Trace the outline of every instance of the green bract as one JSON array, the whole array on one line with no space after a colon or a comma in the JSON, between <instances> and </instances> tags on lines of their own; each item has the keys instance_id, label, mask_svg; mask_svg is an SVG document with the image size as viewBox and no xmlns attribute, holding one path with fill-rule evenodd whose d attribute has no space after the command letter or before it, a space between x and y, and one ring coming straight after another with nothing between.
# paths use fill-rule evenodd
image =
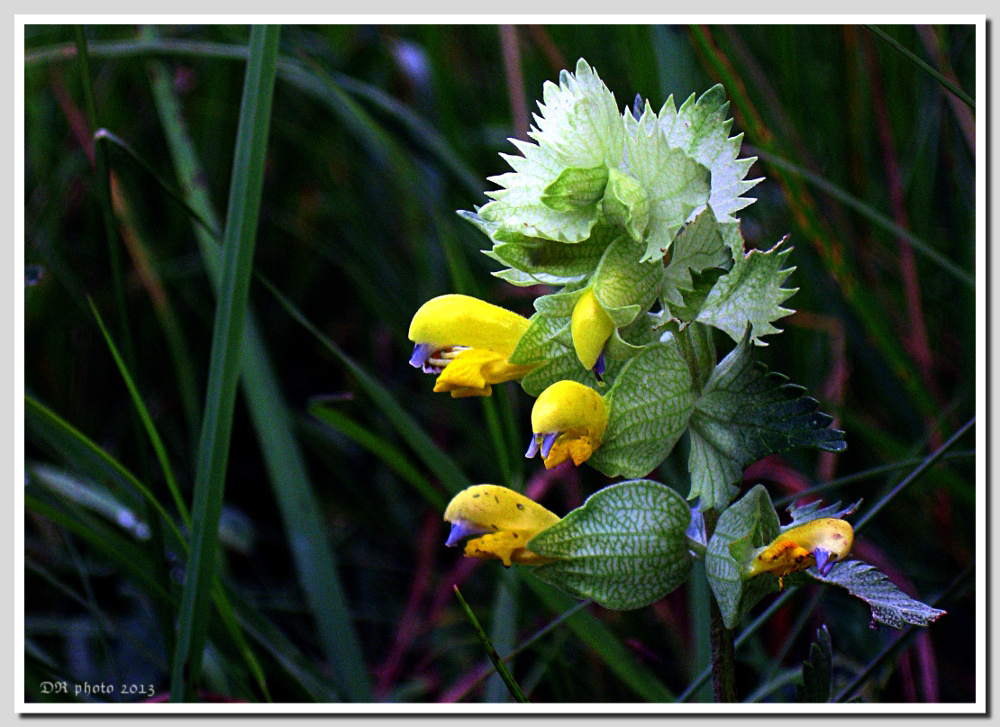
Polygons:
<instances>
[{"instance_id":1,"label":"green bract","mask_svg":"<svg viewBox=\"0 0 1000 727\"><path fill-rule=\"evenodd\" d=\"M743 470L746 466L767 455L795 448L812 447L836 452L846 449L843 431L829 428L832 417L817 411L818 401L803 395L804 389L787 382L787 378L777 373L769 373L761 364L754 362L749 327L741 342L713 371L695 404L690 420L691 444L689 467L691 475L691 497L699 496L703 507L723 508L737 495Z\"/></svg>"},{"instance_id":2,"label":"green bract","mask_svg":"<svg viewBox=\"0 0 1000 727\"><path fill-rule=\"evenodd\" d=\"M559 522L543 531L529 542L528 549L540 556L553 559L551 563L533 569L538 577L579 597L592 599L606 607L621 610L633 609L655 602L682 584L687 577L692 562L685 533L690 521L690 511L682 496L669 488L649 480L636 480L608 486L593 495Z\"/></svg>"}]
</instances>

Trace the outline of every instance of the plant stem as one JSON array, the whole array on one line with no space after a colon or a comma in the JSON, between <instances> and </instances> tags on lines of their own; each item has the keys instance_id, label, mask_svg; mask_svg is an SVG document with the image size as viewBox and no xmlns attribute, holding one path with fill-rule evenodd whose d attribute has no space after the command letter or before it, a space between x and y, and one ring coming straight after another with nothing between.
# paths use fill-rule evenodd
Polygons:
<instances>
[{"instance_id":1,"label":"plant stem","mask_svg":"<svg viewBox=\"0 0 1000 727\"><path fill-rule=\"evenodd\" d=\"M711 669L715 702L736 702L735 683L734 631L725 627L720 609L713 594L710 600L710 637L712 660ZM713 508L704 513L706 536L710 539L715 529L720 514Z\"/></svg>"}]
</instances>

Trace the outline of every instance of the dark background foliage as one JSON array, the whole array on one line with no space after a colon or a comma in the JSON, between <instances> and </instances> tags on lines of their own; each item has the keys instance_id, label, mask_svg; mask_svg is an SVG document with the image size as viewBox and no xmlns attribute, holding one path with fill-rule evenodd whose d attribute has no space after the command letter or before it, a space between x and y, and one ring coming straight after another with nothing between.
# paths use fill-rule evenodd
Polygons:
<instances>
[{"instance_id":1,"label":"dark background foliage","mask_svg":"<svg viewBox=\"0 0 1000 727\"><path fill-rule=\"evenodd\" d=\"M443 546L442 506L450 495L438 457L450 458L467 482L496 482L532 493L562 514L606 482L591 468L543 470L523 458L531 401L515 384L498 386L487 402L431 394L432 381L407 366L409 317L424 300L446 292L467 292L528 315L535 290L517 289L492 277L484 236L453 213L485 203L486 177L504 172L509 136L523 137L543 84L584 56L625 106L639 93L657 108L723 82L758 185L741 219L749 246L767 247L791 235L795 311L759 356L814 395L847 433L846 454L795 452L751 466L746 483L765 482L776 500L842 477L822 497L872 506L975 414L975 112L873 31L860 26L569 26L295 26L283 27L250 303L286 404L323 522L325 542L309 543L334 555L347 606L332 619L354 627L361 653L333 656L323 646L331 636L303 594L304 573L290 548L302 535L279 507L275 488L284 486L261 454L260 429L237 399L223 518L222 574L232 599L253 612L239 620L267 681L265 694L240 656L214 644L205 662L204 699L277 701L345 698L339 660L357 658L373 699L411 701L509 699L503 684L489 678L484 652L451 590L457 583L502 654L522 644L573 604L534 584L528 571L469 561ZM93 141L72 27L47 25L25 28L25 275L24 351L26 392L147 483L172 516L177 511L87 299L105 320L160 434L184 498L190 503L215 304L191 214L121 146L108 145L126 316L121 317L93 165ZM141 497L71 447L75 435L47 436L30 419L26 445L25 584L25 699L46 700L40 682L150 684L160 699L169 687L169 630L177 613L162 609L147 584L100 546L108 529L137 546L141 561L176 596L184 573L180 556L116 524ZM856 540L855 555L881 568L906 592L949 610L937 623L914 633L864 678L857 693L862 700L967 702L975 699L975 583L965 571L975 563L975 451L971 432L887 505ZM98 121L174 189L180 173L153 83L160 77L177 103L210 201L220 221L226 212L249 29L224 26L131 27L86 27ZM651 607L619 614L588 606L529 644L510 665L522 688L536 701L638 701L681 694L707 664L707 591L699 579ZM740 698L787 701L820 624L830 628L836 694L902 634L870 628L866 606L840 593L806 587L795 593L737 652ZM882 30L971 94L975 81L975 26L894 27ZM653 477L687 492L684 441ZM413 419L401 420L316 333L332 342ZM301 326L260 278L272 284L316 330ZM72 483L59 490L53 470Z\"/></svg>"}]
</instances>

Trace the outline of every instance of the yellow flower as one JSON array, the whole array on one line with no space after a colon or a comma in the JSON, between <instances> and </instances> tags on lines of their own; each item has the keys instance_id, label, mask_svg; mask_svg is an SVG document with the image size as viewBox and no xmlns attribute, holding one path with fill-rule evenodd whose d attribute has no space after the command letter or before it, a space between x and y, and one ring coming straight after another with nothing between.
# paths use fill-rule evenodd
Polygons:
<instances>
[{"instance_id":1,"label":"yellow flower","mask_svg":"<svg viewBox=\"0 0 1000 727\"><path fill-rule=\"evenodd\" d=\"M835 518L821 518L791 529L780 535L768 545L759 549L743 575L746 579L768 571L779 578L815 565L822 576L828 575L834 564L847 556L853 544L853 528L847 521Z\"/></svg>"},{"instance_id":2,"label":"yellow flower","mask_svg":"<svg viewBox=\"0 0 1000 727\"><path fill-rule=\"evenodd\" d=\"M485 484L470 487L457 494L445 509L444 520L453 524L445 545L455 547L465 540L464 554L468 557L500 559L505 567L515 563L533 565L551 562L551 558L540 557L525 548L528 541L543 530L559 522L560 518L529 498L505 487Z\"/></svg>"},{"instance_id":3,"label":"yellow flower","mask_svg":"<svg viewBox=\"0 0 1000 727\"><path fill-rule=\"evenodd\" d=\"M605 369L604 347L616 328L612 319L600 304L592 288L588 288L581 298L575 304L571 319L571 334L575 351L584 368L592 370L600 381Z\"/></svg>"},{"instance_id":4,"label":"yellow flower","mask_svg":"<svg viewBox=\"0 0 1000 727\"><path fill-rule=\"evenodd\" d=\"M540 451L547 470L571 458L577 467L588 459L601 443L608 419L607 411L602 396L592 389L574 381L564 380L552 384L541 393L534 403L531 416L533 435L526 457L530 458Z\"/></svg>"},{"instance_id":5,"label":"yellow flower","mask_svg":"<svg viewBox=\"0 0 1000 727\"><path fill-rule=\"evenodd\" d=\"M409 338L416 343L410 364L426 373L440 374L434 388L434 392L450 392L453 397L491 395L491 385L520 378L533 369L534 365L512 365L507 361L529 324L528 319L505 309L465 295L450 294L433 298L422 305L414 315L409 330Z\"/></svg>"}]
</instances>

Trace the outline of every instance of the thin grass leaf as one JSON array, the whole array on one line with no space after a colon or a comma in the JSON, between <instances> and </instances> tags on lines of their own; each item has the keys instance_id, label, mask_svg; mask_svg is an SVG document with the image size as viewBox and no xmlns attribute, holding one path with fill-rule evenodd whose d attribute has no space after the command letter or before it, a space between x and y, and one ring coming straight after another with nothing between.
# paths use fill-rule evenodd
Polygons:
<instances>
[{"instance_id":1,"label":"thin grass leaf","mask_svg":"<svg viewBox=\"0 0 1000 727\"><path fill-rule=\"evenodd\" d=\"M773 500L776 510L797 500L806 499L813 495L820 494L847 484L875 478L920 464L927 458L914 458L899 461L871 468L805 489L800 492ZM935 464L941 464L951 461L962 461L976 458L976 453L973 449L957 452L952 452L942 455Z\"/></svg>"},{"instance_id":2,"label":"thin grass leaf","mask_svg":"<svg viewBox=\"0 0 1000 727\"><path fill-rule=\"evenodd\" d=\"M138 478L81 432L29 395L25 395L25 422L26 428L55 450L61 452L66 460L82 468L96 481L107 481L120 486L116 494L126 501L127 506L137 511L143 500L154 508L168 526L175 540L180 542L184 540L173 519L156 497ZM142 499L119 485L123 482L132 488Z\"/></svg>"},{"instance_id":3,"label":"thin grass leaf","mask_svg":"<svg viewBox=\"0 0 1000 727\"><path fill-rule=\"evenodd\" d=\"M476 617L456 585L453 589L462 608L474 629L502 681L516 701L523 703L529 703L528 699L512 676Z\"/></svg>"},{"instance_id":4,"label":"thin grass leaf","mask_svg":"<svg viewBox=\"0 0 1000 727\"><path fill-rule=\"evenodd\" d=\"M247 312L241 379L244 395L258 436L301 586L316 623L321 645L349 698L355 701L369 701L371 694L363 659L344 591L339 579L337 563L324 531L319 505L308 476L299 446L292 432L292 420L282 395L280 385L251 310ZM153 92L184 194L193 209L215 229L220 226L201 178L200 166L165 71L155 64L151 70ZM218 292L221 278L221 251L205 229L195 228L195 234L210 281Z\"/></svg>"},{"instance_id":5,"label":"thin grass leaf","mask_svg":"<svg viewBox=\"0 0 1000 727\"><path fill-rule=\"evenodd\" d=\"M581 641L591 648L622 682L643 699L649 702L674 702L675 698L672 692L654 675L628 652L617 637L598 619L586 611L580 611L571 618L567 619L565 623ZM571 597L533 578L525 578L524 581L549 608L558 613L569 611L576 604Z\"/></svg>"},{"instance_id":6,"label":"thin grass leaf","mask_svg":"<svg viewBox=\"0 0 1000 727\"><path fill-rule=\"evenodd\" d=\"M861 200L806 168L763 150L745 146L745 152L756 156L771 165L799 175L814 186L857 212L892 235L904 239L915 249L943 270L968 287L974 289L976 284L975 275L963 269L937 251L928 243Z\"/></svg>"},{"instance_id":7,"label":"thin grass leaf","mask_svg":"<svg viewBox=\"0 0 1000 727\"><path fill-rule=\"evenodd\" d=\"M77 506L68 504L51 495L41 496L28 491L24 497L25 510L36 513L79 537L131 578L151 597L165 600L169 603L172 599L165 586L154 577L154 568L145 550L111 527L85 512Z\"/></svg>"},{"instance_id":8,"label":"thin grass leaf","mask_svg":"<svg viewBox=\"0 0 1000 727\"><path fill-rule=\"evenodd\" d=\"M538 640L551 632L568 619L591 604L590 600L579 601L579 602L544 626L509 652L502 660L506 662L535 644ZM493 670L489 668L489 664L484 664L481 675L474 681L468 684L461 693L453 695L453 701L459 701L492 674Z\"/></svg>"},{"instance_id":9,"label":"thin grass leaf","mask_svg":"<svg viewBox=\"0 0 1000 727\"><path fill-rule=\"evenodd\" d=\"M517 623L519 604L519 588L518 573L505 569L497 574L495 591L490 617L490 635L491 643L508 653L512 650L516 641ZM486 701L496 703L507 701L506 680L500 674L487 680L485 690Z\"/></svg>"},{"instance_id":10,"label":"thin grass leaf","mask_svg":"<svg viewBox=\"0 0 1000 727\"><path fill-rule=\"evenodd\" d=\"M854 525L855 534L859 531L898 494L917 479L945 454L975 424L975 417L972 417L940 447L922 461L923 462L901 481L888 493L872 506Z\"/></svg>"},{"instance_id":11,"label":"thin grass leaf","mask_svg":"<svg viewBox=\"0 0 1000 727\"><path fill-rule=\"evenodd\" d=\"M348 369L368 396L386 417L388 421L410 446L417 455L441 482L448 492L453 495L468 487L471 483L452 458L439 448L410 414L403 409L389 391L344 352L318 329L272 284L259 275L257 280L265 286L289 315L309 332Z\"/></svg>"},{"instance_id":12,"label":"thin grass leaf","mask_svg":"<svg viewBox=\"0 0 1000 727\"><path fill-rule=\"evenodd\" d=\"M135 360L133 344L128 319L124 277L114 212L112 205L109 170L105 148L99 145L94 147L94 167L98 200L101 210L109 258L118 317L127 360L131 362ZM85 106L90 129L94 131L100 127L90 65L88 48L83 26L74 26L78 65L82 83Z\"/></svg>"},{"instance_id":13,"label":"thin grass leaf","mask_svg":"<svg viewBox=\"0 0 1000 727\"><path fill-rule=\"evenodd\" d=\"M325 402L316 400L308 408L310 414L369 450L415 489L434 511L443 511L446 504L445 498L435 488L409 461L403 453L390 443Z\"/></svg>"},{"instance_id":14,"label":"thin grass leaf","mask_svg":"<svg viewBox=\"0 0 1000 727\"><path fill-rule=\"evenodd\" d=\"M164 445L158 433L143 399L136 386L96 307L89 301L96 321L127 387L134 406L154 450L165 480L184 525L189 527L191 523L191 518L178 486Z\"/></svg>"},{"instance_id":15,"label":"thin grass leaf","mask_svg":"<svg viewBox=\"0 0 1000 727\"><path fill-rule=\"evenodd\" d=\"M225 230L221 289L216 310L203 424L197 459L192 526L192 546L182 598L177 643L172 666L171 701L188 701L196 694L208 625L209 603L215 577L217 533L224 494L225 477L242 346L242 337L256 235L272 99L279 32L278 26L255 26L251 32L250 53L238 126L229 205Z\"/></svg>"},{"instance_id":16,"label":"thin grass leaf","mask_svg":"<svg viewBox=\"0 0 1000 727\"><path fill-rule=\"evenodd\" d=\"M954 85L951 81L877 26L869 24L863 26L881 39L934 79L967 105L975 112L975 101L966 93Z\"/></svg>"},{"instance_id":17,"label":"thin grass leaf","mask_svg":"<svg viewBox=\"0 0 1000 727\"><path fill-rule=\"evenodd\" d=\"M345 96L344 92L370 103L406 130L409 136L439 161L474 199L482 199L481 182L441 134L429 123L406 106L374 86L342 74L322 74L315 68L307 68L295 60L281 57L278 62L278 74L281 79L324 101L332 111L347 120L361 118L362 108ZM180 39L141 38L134 41L92 43L89 49L91 56L103 58L128 58L148 56L185 56L245 61L247 56L246 48L239 45ZM25 54L25 68L73 58L73 46L61 45L33 50ZM378 126L368 115L363 116L369 121L353 128L367 132ZM392 148L383 146L384 153ZM344 108L345 98L350 106ZM393 151L389 156L399 158Z\"/></svg>"},{"instance_id":18,"label":"thin grass leaf","mask_svg":"<svg viewBox=\"0 0 1000 727\"><path fill-rule=\"evenodd\" d=\"M182 206L187 213L209 234L217 240L222 241L222 231L210 221L204 218L185 198L182 193L173 186L123 140L107 129L102 128L96 131L93 138L96 146L99 142L105 142L122 150L128 158L136 164L152 178L158 188L170 198Z\"/></svg>"}]
</instances>

